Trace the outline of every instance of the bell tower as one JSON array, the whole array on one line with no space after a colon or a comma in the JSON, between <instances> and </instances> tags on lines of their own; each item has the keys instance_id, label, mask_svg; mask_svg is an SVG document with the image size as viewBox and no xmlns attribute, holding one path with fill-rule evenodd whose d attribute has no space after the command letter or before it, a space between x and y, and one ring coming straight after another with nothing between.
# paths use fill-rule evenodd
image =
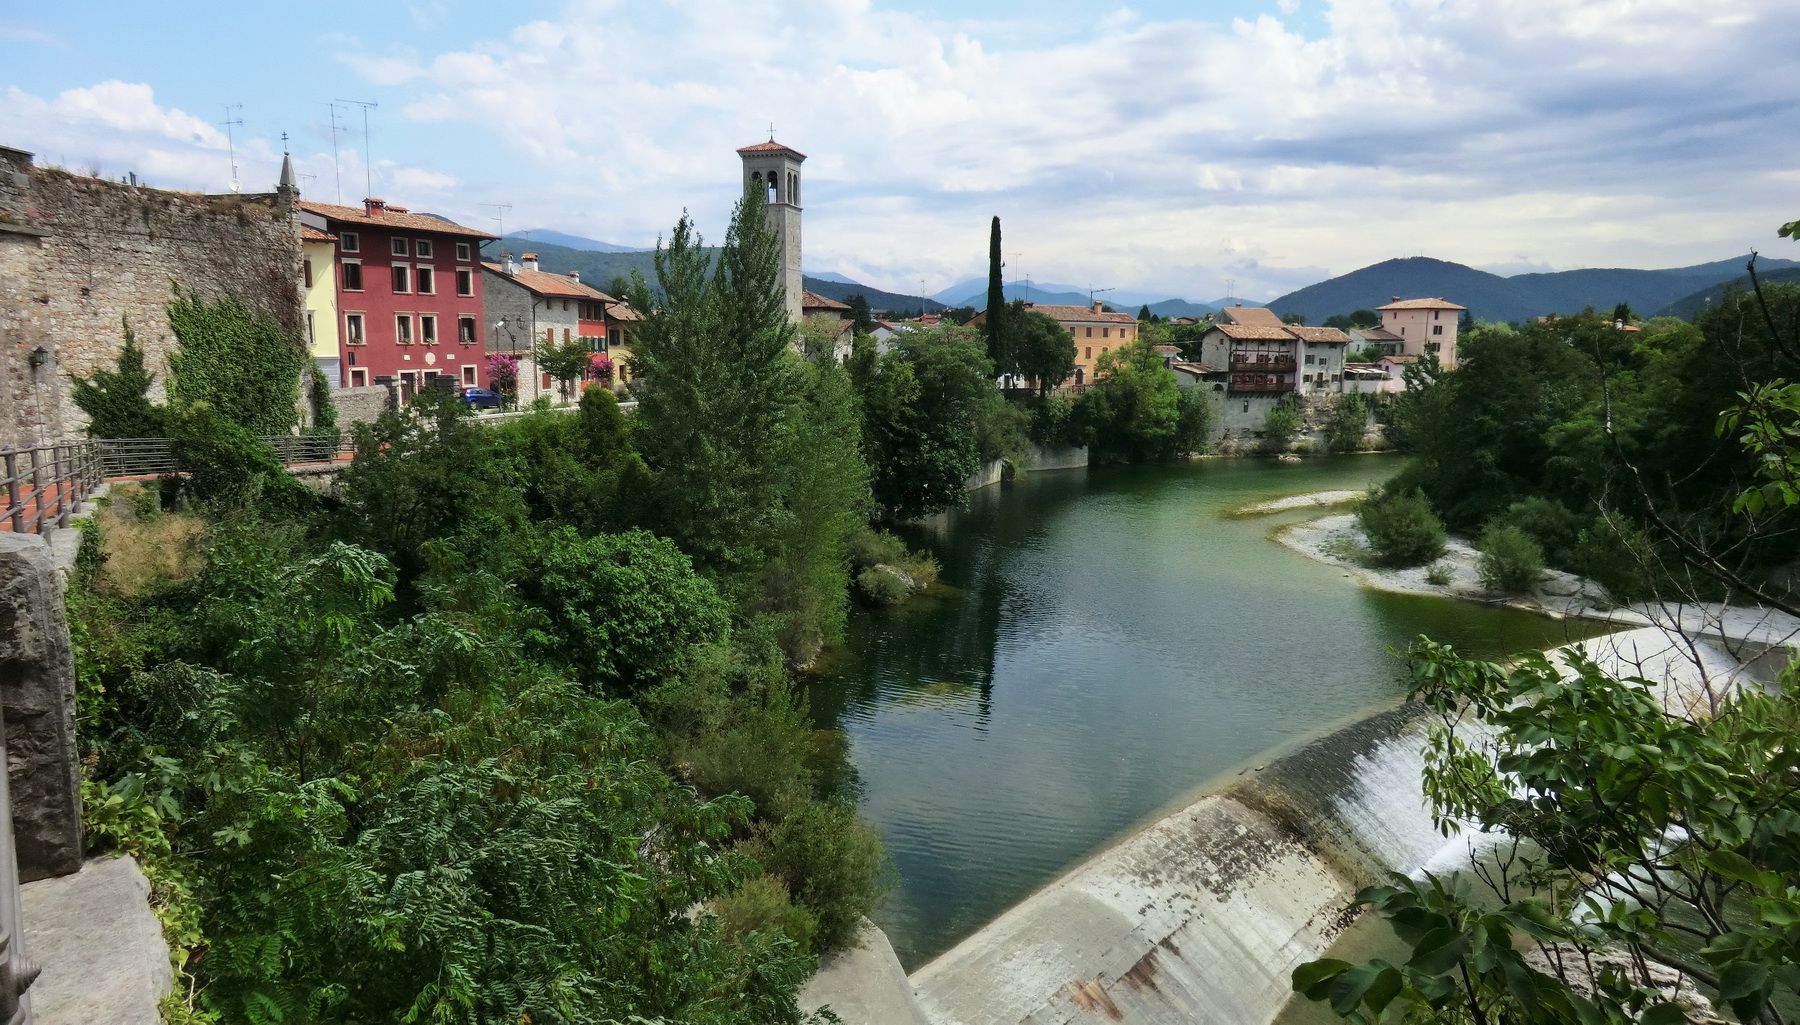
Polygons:
<instances>
[{"instance_id":1,"label":"bell tower","mask_svg":"<svg viewBox=\"0 0 1800 1025\"><path fill-rule=\"evenodd\" d=\"M775 142L772 135L768 142L741 148L737 151L742 161L745 187L761 190L767 201L768 225L780 241L784 288L789 316L797 323L802 317L803 272L802 268L801 201L801 164L806 158L804 154Z\"/></svg>"}]
</instances>

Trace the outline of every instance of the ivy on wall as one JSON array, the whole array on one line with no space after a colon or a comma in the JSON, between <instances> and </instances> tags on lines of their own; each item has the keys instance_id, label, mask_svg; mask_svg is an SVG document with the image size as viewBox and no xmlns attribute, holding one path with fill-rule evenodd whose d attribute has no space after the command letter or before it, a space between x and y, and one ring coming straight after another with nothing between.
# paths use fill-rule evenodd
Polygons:
<instances>
[{"instance_id":1,"label":"ivy on wall","mask_svg":"<svg viewBox=\"0 0 1800 1025\"><path fill-rule=\"evenodd\" d=\"M213 303L177 284L167 314L180 346L169 356L170 376L167 387L173 405L203 401L227 419L255 435L286 434L296 424L300 377L311 363L297 339L271 317L253 310L230 293Z\"/></svg>"}]
</instances>

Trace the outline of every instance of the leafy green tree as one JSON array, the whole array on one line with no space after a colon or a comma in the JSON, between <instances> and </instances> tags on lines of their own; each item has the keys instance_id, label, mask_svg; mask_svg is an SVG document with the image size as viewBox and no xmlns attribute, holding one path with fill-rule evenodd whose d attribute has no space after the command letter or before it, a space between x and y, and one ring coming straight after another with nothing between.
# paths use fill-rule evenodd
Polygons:
<instances>
[{"instance_id":1,"label":"leafy green tree","mask_svg":"<svg viewBox=\"0 0 1800 1025\"><path fill-rule=\"evenodd\" d=\"M692 645L723 640L729 627L729 608L710 582L694 574L690 559L666 539L641 531L584 537L568 526L521 536L512 555L510 573L523 601L542 612L546 620L526 633L531 649L551 664L567 668L582 683L597 690L632 690L676 669Z\"/></svg>"},{"instance_id":2,"label":"leafy green tree","mask_svg":"<svg viewBox=\"0 0 1800 1025\"><path fill-rule=\"evenodd\" d=\"M1141 324L1151 322L1155 319L1147 304L1142 304L1136 318Z\"/></svg>"},{"instance_id":3,"label":"leafy green tree","mask_svg":"<svg viewBox=\"0 0 1800 1025\"><path fill-rule=\"evenodd\" d=\"M809 360L821 358L832 358L840 345L849 342L845 323L835 316L828 313L815 313L805 316L798 327L797 340L801 354Z\"/></svg>"},{"instance_id":4,"label":"leafy green tree","mask_svg":"<svg viewBox=\"0 0 1800 1025\"><path fill-rule=\"evenodd\" d=\"M866 334L874 330L875 324L867 297L862 292L850 294L845 300L851 311L851 320L855 331Z\"/></svg>"},{"instance_id":5,"label":"leafy green tree","mask_svg":"<svg viewBox=\"0 0 1800 1025\"><path fill-rule=\"evenodd\" d=\"M1036 381L1039 395L1045 396L1074 373L1077 350L1072 334L1048 315L1025 309L1022 303L1016 303L1008 313L1008 322L1015 341L1016 369L1019 374Z\"/></svg>"},{"instance_id":6,"label":"leafy green tree","mask_svg":"<svg viewBox=\"0 0 1800 1025\"><path fill-rule=\"evenodd\" d=\"M572 338L560 344L548 339L538 341L533 352L533 357L539 371L549 375L557 384L560 397L566 402L570 397L573 385L582 378L588 369L591 354L585 342L579 339Z\"/></svg>"},{"instance_id":7,"label":"leafy green tree","mask_svg":"<svg viewBox=\"0 0 1800 1025\"><path fill-rule=\"evenodd\" d=\"M1666 978L1677 973L1717 994L1740 1022L1785 1022L1800 988L1800 950L1791 927L1800 910L1799 806L1790 778L1795 758L1786 739L1800 724L1799 680L1790 668L1776 687L1707 693L1694 708L1657 699L1663 681L1609 676L1584 655L1570 658L1566 670L1538 652L1522 656L1509 668L1468 658L1423 638L1407 654L1415 699L1423 702L1436 720L1427 751L1425 789L1442 828L1504 835L1503 849L1542 851L1538 858L1501 857L1487 875L1499 905L1482 900L1463 876L1366 889L1358 897L1387 920L1410 954L1405 963L1317 961L1295 970L1295 988L1344 1016L1379 1015L1391 1005L1403 1014L1442 1020L1680 1024L1688 1015L1668 1002ZM1548 957L1529 962L1520 954L1528 939L1544 944Z\"/></svg>"},{"instance_id":8,"label":"leafy green tree","mask_svg":"<svg viewBox=\"0 0 1800 1025\"><path fill-rule=\"evenodd\" d=\"M300 378L310 361L299 340L266 315L253 310L231 294L209 304L201 295L177 285L167 313L179 347L169 355L170 376L166 384L171 406L206 401L218 415L257 436L286 434L296 423Z\"/></svg>"},{"instance_id":9,"label":"leafy green tree","mask_svg":"<svg viewBox=\"0 0 1800 1025\"><path fill-rule=\"evenodd\" d=\"M944 327L908 331L893 350L875 360L866 355L859 385L864 413L864 454L871 471L872 491L877 504L887 517L909 519L961 505L966 495L963 484L981 466L983 424L1004 404L995 387L993 368L980 337L968 328Z\"/></svg>"},{"instance_id":10,"label":"leafy green tree","mask_svg":"<svg viewBox=\"0 0 1800 1025\"><path fill-rule=\"evenodd\" d=\"M313 495L290 475L267 442L215 411L209 402L199 401L166 410L162 419L165 432L171 441L171 454L183 474L181 487L191 496L218 509L244 509L257 504L287 515L313 507Z\"/></svg>"},{"instance_id":11,"label":"leafy green tree","mask_svg":"<svg viewBox=\"0 0 1800 1025\"><path fill-rule=\"evenodd\" d=\"M1306 319L1304 314L1296 312L1283 315L1282 320L1283 324L1300 325L1304 325Z\"/></svg>"},{"instance_id":12,"label":"leafy green tree","mask_svg":"<svg viewBox=\"0 0 1800 1025\"><path fill-rule=\"evenodd\" d=\"M634 336L633 359L643 384L634 438L649 470L646 514L708 573L744 573L768 558L787 526L791 443L801 412L803 382L799 359L789 350L796 331L788 319L780 280L779 242L765 224L766 200L758 190L748 190L736 208L715 272L708 275L709 255L685 214L655 258L658 290L653 293L641 276L634 276L630 305L648 313Z\"/></svg>"},{"instance_id":13,"label":"leafy green tree","mask_svg":"<svg viewBox=\"0 0 1800 1025\"><path fill-rule=\"evenodd\" d=\"M137 347L129 319L122 319L124 344L117 358L115 370L98 369L89 379L73 378L71 398L89 417L87 431L90 437L107 438L143 438L160 437L163 433L163 411L149 400L148 393L155 379L146 367L143 351Z\"/></svg>"},{"instance_id":14,"label":"leafy green tree","mask_svg":"<svg viewBox=\"0 0 1800 1025\"><path fill-rule=\"evenodd\" d=\"M1370 406L1366 397L1357 393L1348 393L1341 396L1327 421L1326 432L1331 449L1340 452L1353 452L1361 448L1367 431L1370 417Z\"/></svg>"},{"instance_id":15,"label":"leafy green tree","mask_svg":"<svg viewBox=\"0 0 1800 1025\"><path fill-rule=\"evenodd\" d=\"M1139 338L1101 356L1097 362L1095 383L1077 401L1074 414L1090 444L1091 454L1102 460L1146 461L1169 458L1193 450L1187 446L1204 443L1204 438L1195 439L1193 418L1199 414L1190 407L1188 431L1182 431L1182 395L1174 374L1151 344Z\"/></svg>"},{"instance_id":16,"label":"leafy green tree","mask_svg":"<svg viewBox=\"0 0 1800 1025\"><path fill-rule=\"evenodd\" d=\"M862 410L848 370L829 356L806 364L802 406L789 455L792 476L787 515L775 557L764 567L757 591L757 610L774 618L780 646L794 664L809 664L826 644L841 638L847 614L850 541L873 513L869 469L861 450Z\"/></svg>"}]
</instances>

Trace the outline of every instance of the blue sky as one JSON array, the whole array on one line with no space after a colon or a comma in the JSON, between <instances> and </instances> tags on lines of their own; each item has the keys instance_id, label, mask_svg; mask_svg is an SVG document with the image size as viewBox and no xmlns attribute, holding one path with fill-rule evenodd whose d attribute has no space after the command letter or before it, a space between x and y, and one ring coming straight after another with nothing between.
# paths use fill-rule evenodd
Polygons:
<instances>
[{"instance_id":1,"label":"blue sky","mask_svg":"<svg viewBox=\"0 0 1800 1025\"><path fill-rule=\"evenodd\" d=\"M806 265L900 291L934 290L984 271L988 217L1003 217L1012 275L1216 298L1235 279L1238 294L1258 299L1393 256L1428 255L1498 270L1685 265L1759 249L1800 258L1773 230L1800 212L1800 6L1789 0L1217 0L1102 5L1065 0L872 3L865 0L584 0L554 4L405 0L387 4L86 3L0 6L0 141L70 168L139 175L160 186L218 191L227 187L226 104L241 104L237 165L247 190L272 183L285 131L312 198L360 200L366 172L387 200L491 228L500 203L509 229L543 226L624 244L650 245L688 208L706 235L718 238L737 186L735 147L760 140L772 120L782 141L806 152ZM335 175L327 103L344 99L377 101L366 161L359 108L344 109Z\"/></svg>"}]
</instances>

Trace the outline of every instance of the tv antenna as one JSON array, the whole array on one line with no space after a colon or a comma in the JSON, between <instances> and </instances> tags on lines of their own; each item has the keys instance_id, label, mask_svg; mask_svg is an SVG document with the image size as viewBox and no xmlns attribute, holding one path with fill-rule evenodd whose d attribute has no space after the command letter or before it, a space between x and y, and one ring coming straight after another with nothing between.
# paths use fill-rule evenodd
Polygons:
<instances>
[{"instance_id":1,"label":"tv antenna","mask_svg":"<svg viewBox=\"0 0 1800 1025\"><path fill-rule=\"evenodd\" d=\"M1098 293L1102 293L1115 290L1115 287L1096 288L1090 284L1088 288L1089 294L1089 303L1092 304L1094 300L1094 296Z\"/></svg>"},{"instance_id":2,"label":"tv antenna","mask_svg":"<svg viewBox=\"0 0 1800 1025\"><path fill-rule=\"evenodd\" d=\"M362 155L365 165L365 173L366 197L373 197L372 178L372 170L373 162L369 152L370 146L369 113L370 109L378 107L378 103L373 101L362 101L339 99L334 102L362 107L365 147Z\"/></svg>"},{"instance_id":3,"label":"tv antenna","mask_svg":"<svg viewBox=\"0 0 1800 1025\"><path fill-rule=\"evenodd\" d=\"M496 214L494 217L497 223L497 229L496 234L504 237L503 218L506 211L512 209L512 204L490 203L481 205L496 210Z\"/></svg>"},{"instance_id":4,"label":"tv antenna","mask_svg":"<svg viewBox=\"0 0 1800 1025\"><path fill-rule=\"evenodd\" d=\"M1030 302L1030 281L1028 273L1026 277L1025 302ZM1016 251L1011 254L1017 260L1022 254ZM1004 287L1002 296L1004 299ZM1003 264L1003 267L1007 265Z\"/></svg>"},{"instance_id":5,"label":"tv antenna","mask_svg":"<svg viewBox=\"0 0 1800 1025\"><path fill-rule=\"evenodd\" d=\"M338 110L336 102L328 103L330 126L333 148L334 179L336 190L336 204L342 205L342 193L339 139L339 134L342 129L338 122L337 116Z\"/></svg>"},{"instance_id":6,"label":"tv antenna","mask_svg":"<svg viewBox=\"0 0 1800 1025\"><path fill-rule=\"evenodd\" d=\"M1225 298L1228 305L1234 295L1237 283L1235 278L1228 278L1225 280L1226 292Z\"/></svg>"},{"instance_id":7,"label":"tv antenna","mask_svg":"<svg viewBox=\"0 0 1800 1025\"><path fill-rule=\"evenodd\" d=\"M239 171L235 158L235 144L232 130L233 126L241 127L243 123L241 116L242 104L226 104L225 109L225 120L220 123L226 130L228 141L228 150L230 161L230 175L228 186L231 192L236 193L240 191ZM238 116L234 117L234 111L238 112Z\"/></svg>"}]
</instances>

